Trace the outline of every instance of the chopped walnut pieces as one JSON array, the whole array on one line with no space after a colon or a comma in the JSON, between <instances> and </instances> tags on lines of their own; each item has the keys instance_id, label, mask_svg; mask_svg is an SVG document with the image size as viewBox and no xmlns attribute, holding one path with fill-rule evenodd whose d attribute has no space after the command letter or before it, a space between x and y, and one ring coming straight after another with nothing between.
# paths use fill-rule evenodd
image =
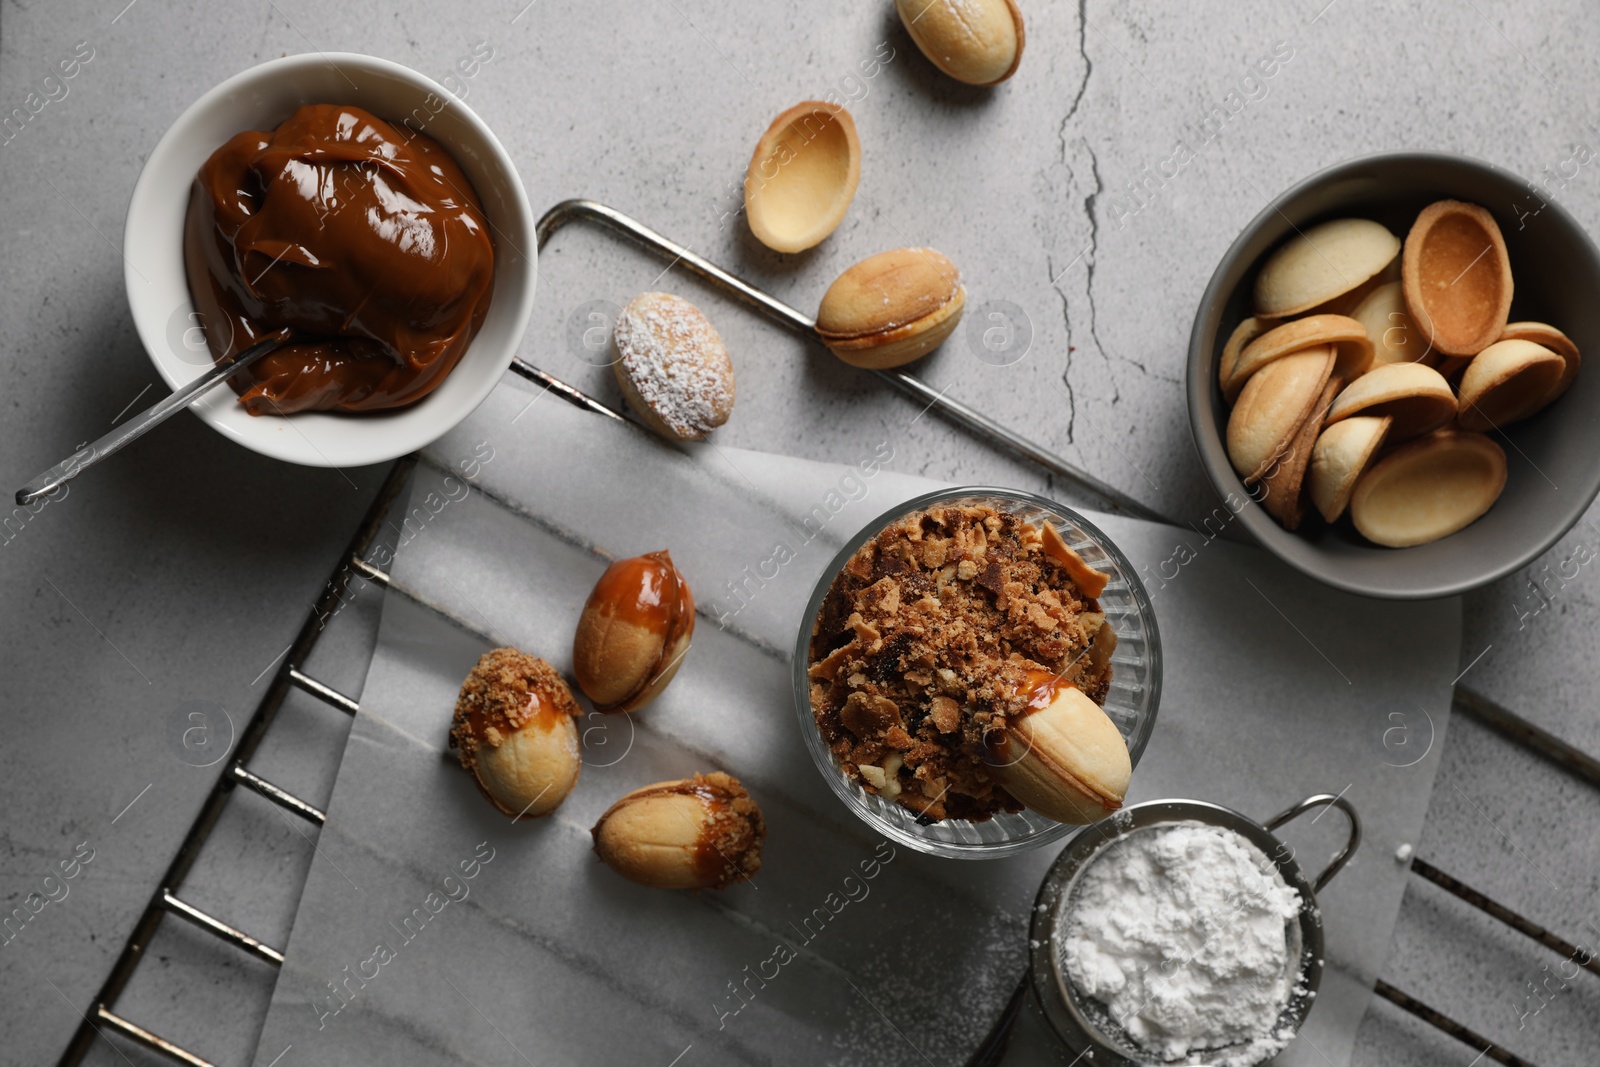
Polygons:
<instances>
[{"instance_id":1,"label":"chopped walnut pieces","mask_svg":"<svg viewBox=\"0 0 1600 1067\"><path fill-rule=\"evenodd\" d=\"M859 738L869 738L881 736L892 727L903 725L897 704L885 697L869 695L858 689L852 693L840 711L840 718L846 727Z\"/></svg>"},{"instance_id":2,"label":"chopped walnut pieces","mask_svg":"<svg viewBox=\"0 0 1600 1067\"><path fill-rule=\"evenodd\" d=\"M948 815L945 806L918 793L902 792L897 798L901 804L919 813L919 821L925 820L930 823L943 820Z\"/></svg>"},{"instance_id":3,"label":"chopped walnut pieces","mask_svg":"<svg viewBox=\"0 0 1600 1067\"><path fill-rule=\"evenodd\" d=\"M1070 681L1100 704L1109 688L1115 634L1077 580L1078 561L1052 550L1058 540L1020 517L980 504L934 506L892 523L854 553L834 580L813 623L809 656L812 710L820 733L847 773L869 788L908 806L925 822L949 818L980 820L1022 807L993 780L984 762L984 733L1000 729L1026 705L1028 672L1041 670Z\"/></svg>"},{"instance_id":4,"label":"chopped walnut pieces","mask_svg":"<svg viewBox=\"0 0 1600 1067\"><path fill-rule=\"evenodd\" d=\"M857 646L853 643L837 649L821 661L815 662L811 668L811 673L814 678L823 678L831 681L848 658L858 650Z\"/></svg>"},{"instance_id":5,"label":"chopped walnut pieces","mask_svg":"<svg viewBox=\"0 0 1600 1067\"><path fill-rule=\"evenodd\" d=\"M881 644L881 634L872 626L864 620L858 611L850 616L848 623L854 630L858 639L867 651L876 651Z\"/></svg>"},{"instance_id":6,"label":"chopped walnut pieces","mask_svg":"<svg viewBox=\"0 0 1600 1067\"><path fill-rule=\"evenodd\" d=\"M976 578L977 584L997 596L1003 591L1002 569L999 560L991 560Z\"/></svg>"},{"instance_id":7,"label":"chopped walnut pieces","mask_svg":"<svg viewBox=\"0 0 1600 1067\"><path fill-rule=\"evenodd\" d=\"M862 603L873 610L887 616L891 616L898 612L900 605L900 586L890 578L883 578L863 590Z\"/></svg>"}]
</instances>

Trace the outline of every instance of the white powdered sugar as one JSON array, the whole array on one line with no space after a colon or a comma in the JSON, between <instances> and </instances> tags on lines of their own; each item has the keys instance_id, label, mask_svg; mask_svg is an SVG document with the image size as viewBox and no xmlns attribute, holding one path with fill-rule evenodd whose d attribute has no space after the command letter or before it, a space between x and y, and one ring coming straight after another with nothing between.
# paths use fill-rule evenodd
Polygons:
<instances>
[{"instance_id":1,"label":"white powdered sugar","mask_svg":"<svg viewBox=\"0 0 1600 1067\"><path fill-rule=\"evenodd\" d=\"M620 358L618 365L629 400L649 408L641 415L654 415L676 436L687 439L700 439L725 422L735 399L732 361L714 327L693 304L666 293L645 293L631 301L618 317L614 335Z\"/></svg>"},{"instance_id":2,"label":"white powdered sugar","mask_svg":"<svg viewBox=\"0 0 1600 1067\"><path fill-rule=\"evenodd\" d=\"M1297 917L1302 899L1258 848L1233 831L1211 826L1178 825L1132 832L1099 854L1080 875L1057 935L1057 951L1074 986L1085 997L1100 1002L1140 1048L1171 1061L1227 1046L1227 1056L1204 1055L1206 1062L1261 1063L1294 1036L1276 1027L1297 976L1298 956L1291 957L1286 925Z\"/></svg>"}]
</instances>

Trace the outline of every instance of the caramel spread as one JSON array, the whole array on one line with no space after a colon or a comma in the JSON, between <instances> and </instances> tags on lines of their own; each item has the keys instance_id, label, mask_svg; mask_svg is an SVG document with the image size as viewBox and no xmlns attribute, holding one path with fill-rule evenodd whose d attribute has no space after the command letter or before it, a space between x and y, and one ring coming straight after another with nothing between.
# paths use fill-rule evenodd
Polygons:
<instances>
[{"instance_id":1,"label":"caramel spread","mask_svg":"<svg viewBox=\"0 0 1600 1067\"><path fill-rule=\"evenodd\" d=\"M185 258L189 287L214 359L228 358L264 339L285 338L291 342L229 379L250 414L281 414L316 409L366 413L413 404L438 386L461 358L489 309L495 254L486 221L471 183L451 156L430 138L393 125L358 108L324 104L301 107L272 132L246 131L233 137L206 160L193 185L185 228Z\"/></svg>"},{"instance_id":2,"label":"caramel spread","mask_svg":"<svg viewBox=\"0 0 1600 1067\"><path fill-rule=\"evenodd\" d=\"M721 771L706 775L694 775L694 792L706 807L707 819L696 848L695 869L714 888L723 888L737 881L748 881L761 867L761 848L765 835L764 818L759 808L740 782Z\"/></svg>"},{"instance_id":3,"label":"caramel spread","mask_svg":"<svg viewBox=\"0 0 1600 1067\"><path fill-rule=\"evenodd\" d=\"M1006 726L1048 706L1063 688L1076 687L1102 705L1110 685L1114 637L1095 598L1085 594L1067 561L1050 548L1052 531L986 505L947 505L912 513L881 531L850 558L831 585L813 625L809 661L811 707L819 730L845 771L870 791L893 798L928 822L951 818L981 820L1023 807L999 782L992 765Z\"/></svg>"}]
</instances>

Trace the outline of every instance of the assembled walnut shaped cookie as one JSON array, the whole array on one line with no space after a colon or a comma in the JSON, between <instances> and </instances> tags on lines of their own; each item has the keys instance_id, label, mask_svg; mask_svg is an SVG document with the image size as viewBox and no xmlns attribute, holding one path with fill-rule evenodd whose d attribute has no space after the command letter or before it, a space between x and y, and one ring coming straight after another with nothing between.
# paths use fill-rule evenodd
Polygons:
<instances>
[{"instance_id":1,"label":"assembled walnut shaped cookie","mask_svg":"<svg viewBox=\"0 0 1600 1067\"><path fill-rule=\"evenodd\" d=\"M574 638L573 658L574 672L580 688L601 712L633 712L653 701L673 679L691 643L695 619L694 599L687 583L665 550L613 562L595 585L585 605Z\"/></svg>"},{"instance_id":2,"label":"assembled walnut shaped cookie","mask_svg":"<svg viewBox=\"0 0 1600 1067\"><path fill-rule=\"evenodd\" d=\"M735 384L732 360L717 330L695 305L675 295L648 291L634 298L620 313L612 334L618 357L612 369L626 401L647 427L668 438L687 441L701 440L728 420L735 399Z\"/></svg>"},{"instance_id":3,"label":"assembled walnut shaped cookie","mask_svg":"<svg viewBox=\"0 0 1600 1067\"><path fill-rule=\"evenodd\" d=\"M592 829L595 853L603 862L628 880L653 888L682 889L721 889L739 881L747 881L759 870L766 826L760 808L738 780L720 771L680 780L655 783L630 792L610 807Z\"/></svg>"}]
</instances>

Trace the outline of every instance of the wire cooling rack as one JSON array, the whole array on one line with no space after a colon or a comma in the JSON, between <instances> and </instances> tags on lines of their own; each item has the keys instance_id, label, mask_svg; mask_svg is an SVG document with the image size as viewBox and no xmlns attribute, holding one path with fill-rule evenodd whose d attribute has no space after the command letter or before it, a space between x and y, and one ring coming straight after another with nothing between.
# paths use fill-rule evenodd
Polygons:
<instances>
[{"instance_id":1,"label":"wire cooling rack","mask_svg":"<svg viewBox=\"0 0 1600 1067\"><path fill-rule=\"evenodd\" d=\"M239 739L237 747L207 797L104 982L58 1062L63 1067L79 1066L98 1037L119 1036L184 1065L214 1067L213 1062L116 1013L116 1007L165 916L175 916L256 959L281 968L284 952L182 899L179 892L235 790L242 786L319 828L328 817L321 809L252 772L248 767L286 698L294 689L310 694L334 710L354 717L359 703L301 670L355 579L409 596L367 559L385 519L418 462L415 453L394 463ZM596 223L679 265L796 333L820 343L812 319L621 212L591 200L567 200L552 207L538 222L537 239L541 251L558 229L578 219ZM1126 514L1156 521L1169 521L1139 501L915 377L902 371L867 371L976 435L1060 476ZM1596 788L1600 788L1600 761L1459 683L1453 692L1453 706ZM1600 960L1419 857L1410 861L1410 873L1435 885L1551 951L1600 976ZM1373 992L1473 1049L1477 1056L1514 1067L1535 1065L1380 978ZM510 370L571 403L600 416L629 422L625 414L518 358ZM996 1062L1023 998L1020 985L972 1065Z\"/></svg>"}]
</instances>

